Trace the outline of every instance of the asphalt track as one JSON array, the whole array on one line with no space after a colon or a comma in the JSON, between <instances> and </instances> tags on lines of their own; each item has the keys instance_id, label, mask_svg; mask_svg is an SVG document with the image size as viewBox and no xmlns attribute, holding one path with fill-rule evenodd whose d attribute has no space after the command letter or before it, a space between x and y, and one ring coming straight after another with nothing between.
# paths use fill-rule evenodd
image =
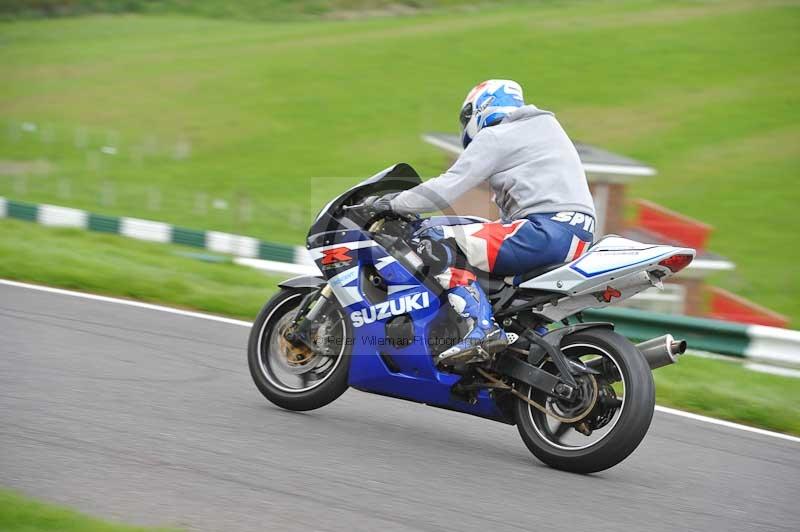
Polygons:
<instances>
[{"instance_id":1,"label":"asphalt track","mask_svg":"<svg viewBox=\"0 0 800 532\"><path fill-rule=\"evenodd\" d=\"M550 470L530 455L512 427L428 407L350 391L329 407L307 414L290 413L269 405L252 385L244 359L248 329L232 320L220 321L0 284L0 484L99 516L137 524L157 524L203 530L367 530L371 531L572 530L720 530L798 530L800 519L800 443L659 412L642 446L622 465L597 475L581 476Z\"/></svg>"}]
</instances>

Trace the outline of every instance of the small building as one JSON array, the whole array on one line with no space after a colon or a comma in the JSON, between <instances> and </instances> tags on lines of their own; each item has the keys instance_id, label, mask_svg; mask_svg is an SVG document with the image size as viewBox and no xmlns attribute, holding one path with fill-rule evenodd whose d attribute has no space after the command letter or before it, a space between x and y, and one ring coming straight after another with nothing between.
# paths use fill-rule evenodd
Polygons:
<instances>
[{"instance_id":1,"label":"small building","mask_svg":"<svg viewBox=\"0 0 800 532\"><path fill-rule=\"evenodd\" d=\"M698 254L692 264L666 283L663 291L649 290L632 298L623 304L631 307L660 312L690 315L784 327L789 322L787 318L721 289L706 285L706 278L712 273L733 270L735 266L731 261L706 249L707 241L713 227L645 200L631 200L626 196L627 183L655 175L656 169L635 160L588 144L574 142L583 164L595 203L597 218L596 235L616 234L642 242L665 243L695 248ZM461 196L453 206L453 213L474 215L497 220L499 212L491 197L488 183L477 187ZM443 133L427 133L422 136L423 140L449 154L453 162L463 150L458 135ZM636 208L636 218L628 221L625 216L626 208L629 204Z\"/></svg>"}]
</instances>

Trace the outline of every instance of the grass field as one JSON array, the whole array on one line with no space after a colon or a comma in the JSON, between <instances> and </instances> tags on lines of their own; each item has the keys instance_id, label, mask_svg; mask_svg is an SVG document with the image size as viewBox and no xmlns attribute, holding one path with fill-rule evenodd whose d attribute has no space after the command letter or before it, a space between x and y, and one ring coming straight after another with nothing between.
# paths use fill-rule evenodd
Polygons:
<instances>
[{"instance_id":1,"label":"grass field","mask_svg":"<svg viewBox=\"0 0 800 532\"><path fill-rule=\"evenodd\" d=\"M678 363L653 371L656 384L656 398L659 405L673 407L713 417L792 434L800 435L800 379L755 372L734 361L710 359L687 355L681 358Z\"/></svg>"},{"instance_id":2,"label":"grass field","mask_svg":"<svg viewBox=\"0 0 800 532\"><path fill-rule=\"evenodd\" d=\"M13 232L19 236L19 241L0 240L0 278L9 278L79 288L99 293L117 293L136 299L179 306L251 320L274 291L277 280L243 267L227 264L212 264L183 257L178 254L191 249L169 245L134 242L122 247L117 244L121 237L98 234L87 234L72 230L54 230L23 222L0 219L0 234ZM800 435L800 380L752 372L735 363L684 356L679 364L655 371L658 403L748 424Z\"/></svg>"},{"instance_id":3,"label":"grass field","mask_svg":"<svg viewBox=\"0 0 800 532\"><path fill-rule=\"evenodd\" d=\"M154 532L166 532L166 529L147 528L108 523L79 513L72 510L36 501L6 489L0 489L0 529L4 532Z\"/></svg>"},{"instance_id":4,"label":"grass field","mask_svg":"<svg viewBox=\"0 0 800 532\"><path fill-rule=\"evenodd\" d=\"M442 154L419 139L421 132L454 130L458 105L469 86L486 77L515 77L525 86L529 100L555 111L573 137L637 157L659 169L659 176L639 182L633 192L715 225L711 248L738 263L737 272L719 277L718 283L790 316L796 326L800 317L800 272L790 266L799 255L796 245L800 158L800 68L798 64L800 8L797 2L742 0L670 3L638 0L623 2L547 2L486 8L477 12L435 11L416 16L358 20L273 23L155 15L100 16L0 23L0 116L6 127L0 134L0 194L14 198L72 205L106 213L159 219L193 227L236 231L271 240L300 244L309 219L331 193L400 159L411 163L425 175L435 175L447 162ZM2 235L5 241L20 239L17 233Z\"/></svg>"}]
</instances>

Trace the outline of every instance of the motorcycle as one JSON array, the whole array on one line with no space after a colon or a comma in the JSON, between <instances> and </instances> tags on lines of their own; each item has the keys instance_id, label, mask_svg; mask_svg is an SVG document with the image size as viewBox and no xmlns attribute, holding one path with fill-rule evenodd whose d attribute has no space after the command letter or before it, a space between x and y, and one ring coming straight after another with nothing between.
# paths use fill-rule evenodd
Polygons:
<instances>
[{"instance_id":1,"label":"motorcycle","mask_svg":"<svg viewBox=\"0 0 800 532\"><path fill-rule=\"evenodd\" d=\"M279 284L280 290L262 308L251 330L248 349L249 371L259 391L274 404L293 411L314 410L332 402L350 387L366 392L422 403L515 425L529 450L550 467L578 473L592 473L612 467L626 458L642 441L650 425L656 400L651 370L673 363L685 351L687 342L665 335L636 345L615 331L612 323L584 322L581 311L618 303L650 287L661 287L663 280L687 266L695 257L694 249L641 243L612 235L600 239L576 259L505 279L474 271L494 308L495 317L510 337L508 347L485 362L460 365L443 371L434 366L434 357L462 339L466 325L452 309L415 248L420 230L431 225L473 223L479 219L467 217L372 216L361 208L365 197L411 188L422 181L408 164L399 163L356 185L327 204L319 214L308 232L307 246L322 275L295 277Z\"/></svg>"}]
</instances>

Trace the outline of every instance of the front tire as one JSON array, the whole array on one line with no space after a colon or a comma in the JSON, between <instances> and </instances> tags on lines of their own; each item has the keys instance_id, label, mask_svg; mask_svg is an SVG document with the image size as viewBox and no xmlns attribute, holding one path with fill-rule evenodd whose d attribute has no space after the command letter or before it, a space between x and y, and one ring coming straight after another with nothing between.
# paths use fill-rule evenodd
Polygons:
<instances>
[{"instance_id":1,"label":"front tire","mask_svg":"<svg viewBox=\"0 0 800 532\"><path fill-rule=\"evenodd\" d=\"M348 387L348 373L350 358L349 328L341 311L337 309L326 319L330 321L330 329L319 333L325 339L333 339L332 356L315 355L311 358L303 358L290 350L282 337L283 329L291 323L306 292L283 288L263 307L252 326L248 346L248 364L253 381L259 390L270 402L287 410L306 411L319 408L332 402L345 392Z\"/></svg>"},{"instance_id":2,"label":"front tire","mask_svg":"<svg viewBox=\"0 0 800 532\"><path fill-rule=\"evenodd\" d=\"M610 387L624 385L624 393L621 399L621 405L598 433L604 429L597 441L589 443L582 440L585 435L574 430L572 425L558 425L554 431L548 425L552 419L520 399L515 402L514 412L519 432L528 449L539 459L546 464L557 469L584 474L605 470L619 463L632 453L643 439L648 429L653 415L655 403L655 389L650 369L644 357L630 341L613 331L602 329L583 330L565 338L562 344L562 350L567 356L602 359L602 367L607 368L609 374L621 377ZM519 391L534 399L535 393L526 384L519 387ZM566 436L573 439L574 443L568 444L561 440Z\"/></svg>"}]
</instances>

